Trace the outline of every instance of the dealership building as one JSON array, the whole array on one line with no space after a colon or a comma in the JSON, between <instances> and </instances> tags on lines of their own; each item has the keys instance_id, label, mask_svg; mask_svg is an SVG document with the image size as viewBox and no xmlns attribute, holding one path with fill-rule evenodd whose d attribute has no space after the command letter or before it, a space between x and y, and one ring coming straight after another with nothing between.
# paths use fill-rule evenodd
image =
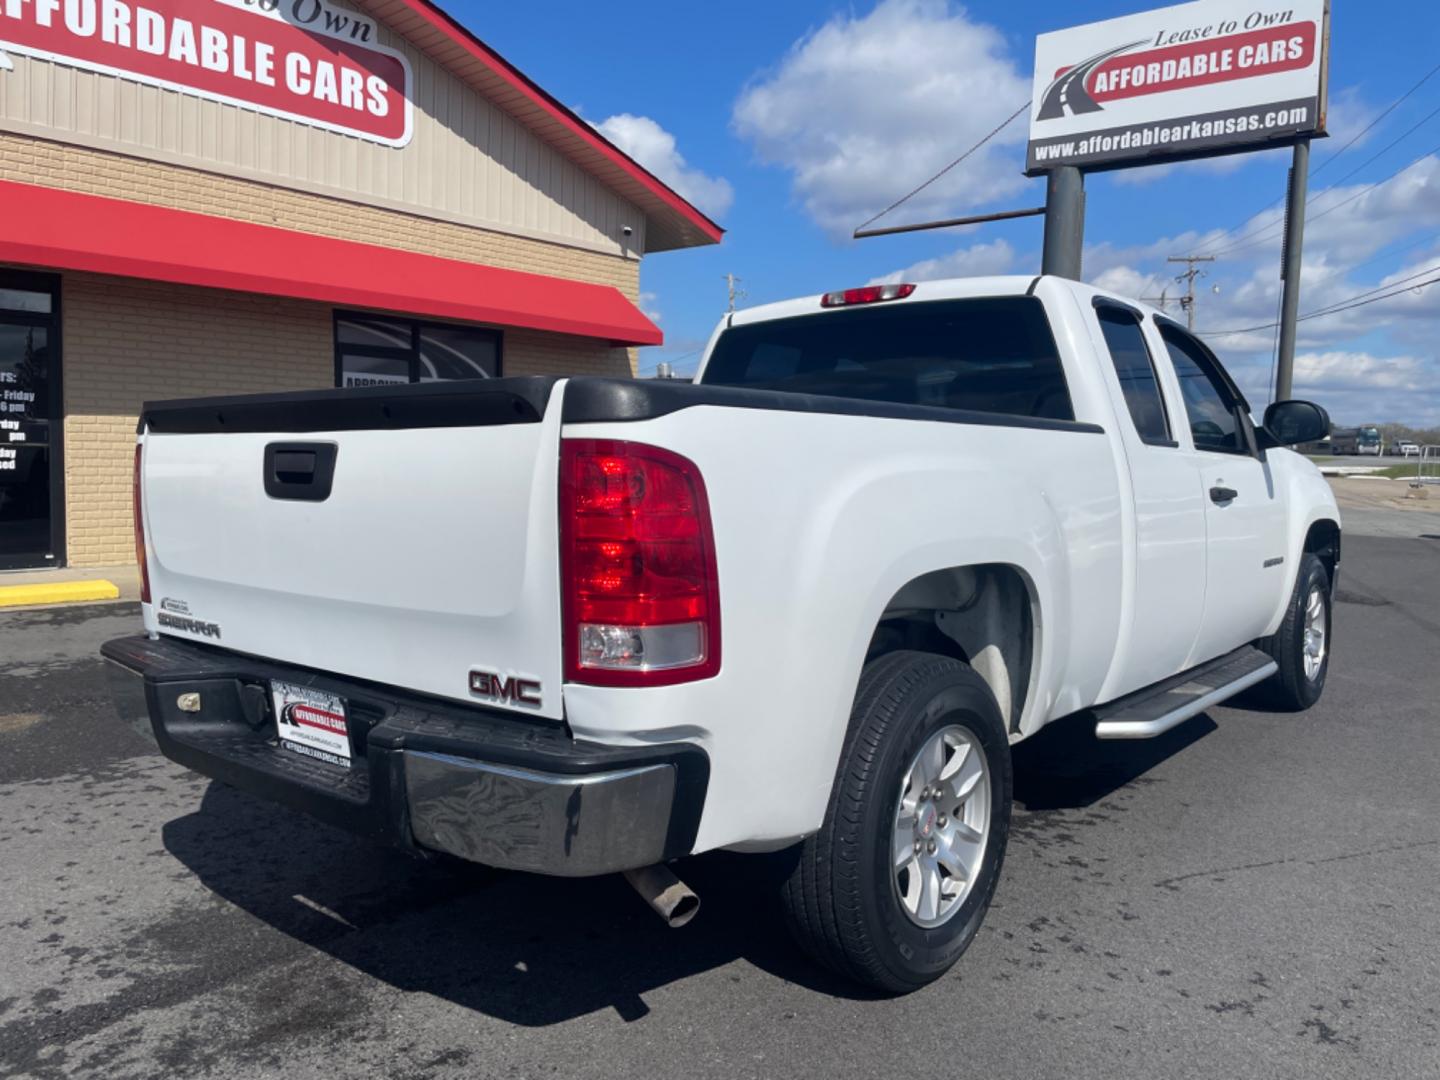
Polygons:
<instances>
[{"instance_id":1,"label":"dealership building","mask_svg":"<svg viewBox=\"0 0 1440 1080\"><path fill-rule=\"evenodd\" d=\"M661 332L638 308L640 259L647 253L719 242L719 227L441 11L420 0L7 0L0 11L0 569L121 564L134 561L130 487L136 422L143 400L533 374L635 374L636 346L660 344Z\"/></svg>"}]
</instances>

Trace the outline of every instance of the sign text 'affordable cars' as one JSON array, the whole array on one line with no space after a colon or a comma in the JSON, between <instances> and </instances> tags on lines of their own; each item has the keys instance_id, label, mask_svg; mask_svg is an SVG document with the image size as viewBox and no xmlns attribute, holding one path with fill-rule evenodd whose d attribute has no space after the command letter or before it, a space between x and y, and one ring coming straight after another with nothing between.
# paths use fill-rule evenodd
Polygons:
<instances>
[{"instance_id":1,"label":"sign text 'affordable cars'","mask_svg":"<svg viewBox=\"0 0 1440 1080\"><path fill-rule=\"evenodd\" d=\"M1316 24L1306 23L1296 27L1284 27L1240 35L1218 41L1176 45L1112 58L1096 68L1089 82L1090 96L1097 102L1198 87L1226 81L1307 68L1315 60ZM1056 71L1056 79L1065 72Z\"/></svg>"},{"instance_id":2,"label":"sign text 'affordable cars'","mask_svg":"<svg viewBox=\"0 0 1440 1080\"><path fill-rule=\"evenodd\" d=\"M315 0L0 0L0 49L217 100L391 146L402 146L410 139L412 73L403 55L376 42L376 26L369 18Z\"/></svg>"},{"instance_id":3,"label":"sign text 'affordable cars'","mask_svg":"<svg viewBox=\"0 0 1440 1080\"><path fill-rule=\"evenodd\" d=\"M1032 174L1063 164L1094 168L1179 159L1273 145L1325 132L1327 0L1305 0L1269 5L1248 0L1197 0L1189 3L1038 36L1028 166Z\"/></svg>"}]
</instances>

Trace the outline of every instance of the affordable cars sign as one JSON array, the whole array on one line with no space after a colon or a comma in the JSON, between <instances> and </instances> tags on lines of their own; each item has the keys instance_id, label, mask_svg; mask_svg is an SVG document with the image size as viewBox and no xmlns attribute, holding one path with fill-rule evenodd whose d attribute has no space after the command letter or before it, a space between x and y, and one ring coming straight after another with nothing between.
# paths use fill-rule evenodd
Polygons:
<instances>
[{"instance_id":1,"label":"affordable cars sign","mask_svg":"<svg viewBox=\"0 0 1440 1080\"><path fill-rule=\"evenodd\" d=\"M1033 176L1062 165L1109 168L1264 148L1325 132L1329 0L1300 0L1290 4L1258 5L1251 0L1203 0L1042 35L1037 40L1027 171Z\"/></svg>"},{"instance_id":2,"label":"affordable cars sign","mask_svg":"<svg viewBox=\"0 0 1440 1080\"><path fill-rule=\"evenodd\" d=\"M228 103L390 146L405 146L411 135L412 74L405 56L377 42L378 27L371 19L321 0L0 0L0 67L8 67L3 54L12 52Z\"/></svg>"}]
</instances>

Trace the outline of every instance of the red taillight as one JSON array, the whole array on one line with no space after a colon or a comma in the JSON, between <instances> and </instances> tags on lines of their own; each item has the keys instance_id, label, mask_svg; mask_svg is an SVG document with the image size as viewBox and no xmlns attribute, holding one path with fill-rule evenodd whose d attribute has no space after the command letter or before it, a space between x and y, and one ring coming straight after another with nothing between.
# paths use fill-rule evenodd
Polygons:
<instances>
[{"instance_id":1,"label":"red taillight","mask_svg":"<svg viewBox=\"0 0 1440 1080\"><path fill-rule=\"evenodd\" d=\"M563 564L566 677L571 681L613 686L666 685L714 676L720 667L719 597L712 528L704 484L696 465L679 455L647 445L609 440L567 440L562 443L560 520Z\"/></svg>"},{"instance_id":2,"label":"red taillight","mask_svg":"<svg viewBox=\"0 0 1440 1080\"><path fill-rule=\"evenodd\" d=\"M146 547L142 507L142 446L137 444L134 457L133 494L134 533L135 539L137 564L139 572L141 588L140 596L141 602L147 604L151 602L151 596L146 555Z\"/></svg>"},{"instance_id":3,"label":"red taillight","mask_svg":"<svg viewBox=\"0 0 1440 1080\"><path fill-rule=\"evenodd\" d=\"M897 284L875 285L827 293L822 296L821 301L822 307L831 308L873 303L907 298L914 293L916 287L913 283Z\"/></svg>"}]
</instances>

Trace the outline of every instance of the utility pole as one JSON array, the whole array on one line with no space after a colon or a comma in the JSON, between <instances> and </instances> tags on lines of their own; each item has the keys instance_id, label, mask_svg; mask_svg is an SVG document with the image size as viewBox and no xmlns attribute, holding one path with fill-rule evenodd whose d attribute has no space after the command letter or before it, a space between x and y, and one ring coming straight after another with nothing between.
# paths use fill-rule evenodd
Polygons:
<instances>
[{"instance_id":1,"label":"utility pole","mask_svg":"<svg viewBox=\"0 0 1440 1080\"><path fill-rule=\"evenodd\" d=\"M1215 262L1215 256L1171 256L1166 261L1170 263L1187 263L1187 270L1176 277L1176 281L1185 283L1187 287L1186 294L1179 300L1186 313L1188 329L1193 332L1195 328L1195 282L1197 278L1203 276L1204 272L1196 267L1197 263Z\"/></svg>"},{"instance_id":2,"label":"utility pole","mask_svg":"<svg viewBox=\"0 0 1440 1080\"><path fill-rule=\"evenodd\" d=\"M737 289L737 285L743 280L732 273L728 273L724 276L727 283L728 300L727 313L733 313L736 309L736 301L745 297L746 293L742 290Z\"/></svg>"},{"instance_id":3,"label":"utility pole","mask_svg":"<svg viewBox=\"0 0 1440 1080\"><path fill-rule=\"evenodd\" d=\"M1309 139L1303 139L1294 145L1289 181L1282 263L1282 311L1276 372L1275 401L1289 400L1291 396L1296 340L1304 230L1308 189Z\"/></svg>"}]
</instances>

